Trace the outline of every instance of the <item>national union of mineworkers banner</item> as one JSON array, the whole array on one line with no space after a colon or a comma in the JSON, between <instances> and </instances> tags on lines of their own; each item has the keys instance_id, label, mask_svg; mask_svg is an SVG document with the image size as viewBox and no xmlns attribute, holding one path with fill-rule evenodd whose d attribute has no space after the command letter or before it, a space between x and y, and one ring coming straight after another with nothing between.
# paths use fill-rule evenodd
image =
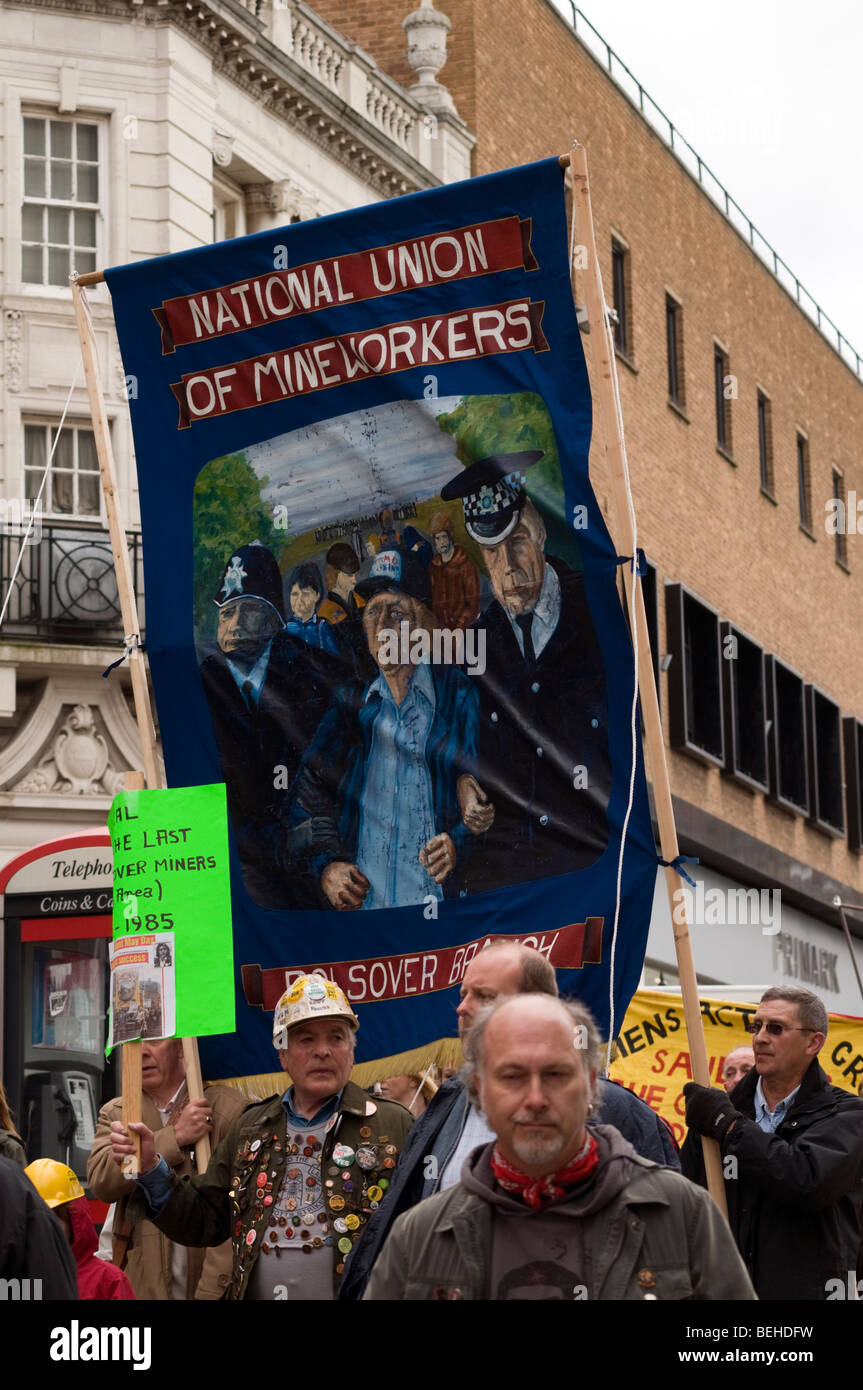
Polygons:
<instances>
[{"instance_id":1,"label":"national union of mineworkers banner","mask_svg":"<svg viewBox=\"0 0 863 1390\"><path fill-rule=\"evenodd\" d=\"M453 1037L462 973L490 935L535 943L559 970L562 992L583 997L607 1029L618 860L630 786L633 656L618 591L619 563L589 481L590 390L570 288L562 171L554 160L107 272L131 398L143 527L147 646L170 785L227 784L238 1033L202 1042L204 1073L228 1078L273 1073L272 1007L298 972L317 969L343 986L359 1015L358 1060L400 1059ZM640 748L623 865L613 1007L619 1024L640 975L657 867ZM170 846L175 872L195 875L196 862Z\"/></svg>"}]
</instances>

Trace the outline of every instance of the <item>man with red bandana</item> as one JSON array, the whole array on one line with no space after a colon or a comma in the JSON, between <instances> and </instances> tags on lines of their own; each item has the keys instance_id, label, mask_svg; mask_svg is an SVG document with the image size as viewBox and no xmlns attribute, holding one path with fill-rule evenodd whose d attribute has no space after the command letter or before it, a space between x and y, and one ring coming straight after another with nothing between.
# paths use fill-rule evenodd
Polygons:
<instances>
[{"instance_id":1,"label":"man with red bandana","mask_svg":"<svg viewBox=\"0 0 863 1390\"><path fill-rule=\"evenodd\" d=\"M710 1198L679 1175L640 1157L612 1126L585 1124L596 1095L598 1032L586 1008L544 995L518 995L497 1000L478 1018L466 1041L468 1079L495 1138L467 1156L459 1184L417 1205L396 1221L375 1265L363 1298L370 1300L517 1300L521 1299L616 1300L753 1300L755 1295L727 1225Z\"/></svg>"}]
</instances>

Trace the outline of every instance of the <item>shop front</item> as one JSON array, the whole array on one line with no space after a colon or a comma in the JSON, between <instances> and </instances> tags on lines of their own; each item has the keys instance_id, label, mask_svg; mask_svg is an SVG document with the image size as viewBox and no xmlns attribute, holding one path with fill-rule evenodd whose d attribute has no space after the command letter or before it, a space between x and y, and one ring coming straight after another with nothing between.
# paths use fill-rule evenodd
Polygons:
<instances>
[{"instance_id":1,"label":"shop front","mask_svg":"<svg viewBox=\"0 0 863 1390\"><path fill-rule=\"evenodd\" d=\"M30 1159L49 1157L65 1162L84 1180L99 1107L119 1091L116 1063L105 1058L108 999L108 951L112 920L112 857L107 829L96 829L68 835L29 849L0 869L3 1023L0 1041L3 1084Z\"/></svg>"}]
</instances>

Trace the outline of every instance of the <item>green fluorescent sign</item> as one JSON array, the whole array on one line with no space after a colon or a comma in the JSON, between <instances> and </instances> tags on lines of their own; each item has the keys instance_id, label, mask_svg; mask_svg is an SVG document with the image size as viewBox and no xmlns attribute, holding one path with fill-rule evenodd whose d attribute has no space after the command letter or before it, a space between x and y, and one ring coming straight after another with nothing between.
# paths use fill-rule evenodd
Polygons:
<instances>
[{"instance_id":1,"label":"green fluorescent sign","mask_svg":"<svg viewBox=\"0 0 863 1390\"><path fill-rule=\"evenodd\" d=\"M235 1031L234 971L225 787L223 783L189 788L126 791L115 796L108 819L114 862L113 934L111 949L111 1027L108 1047L138 1038L191 1037Z\"/></svg>"}]
</instances>

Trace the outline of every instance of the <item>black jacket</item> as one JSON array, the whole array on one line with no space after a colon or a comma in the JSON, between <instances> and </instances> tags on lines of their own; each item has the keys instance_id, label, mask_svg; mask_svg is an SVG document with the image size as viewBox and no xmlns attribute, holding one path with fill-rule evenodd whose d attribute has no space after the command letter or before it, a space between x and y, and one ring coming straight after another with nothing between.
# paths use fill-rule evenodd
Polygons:
<instances>
[{"instance_id":1,"label":"black jacket","mask_svg":"<svg viewBox=\"0 0 863 1390\"><path fill-rule=\"evenodd\" d=\"M76 1301L78 1297L76 1264L64 1230L26 1175L9 1159L0 1157L0 1279L31 1280L29 1288L18 1289L19 1299Z\"/></svg>"},{"instance_id":2,"label":"black jacket","mask_svg":"<svg viewBox=\"0 0 863 1390\"><path fill-rule=\"evenodd\" d=\"M826 1300L829 1280L839 1278L844 1285L857 1264L863 1196L863 1101L830 1084L815 1058L805 1074L795 1101L774 1134L764 1133L754 1121L754 1098L759 1074L752 1068L730 1094L742 1117L722 1142L723 1166L731 1169L724 1180L731 1228L761 1300ZM700 1136L690 1131L682 1151L684 1174L706 1186ZM727 1160L736 1158L737 1178Z\"/></svg>"},{"instance_id":3,"label":"black jacket","mask_svg":"<svg viewBox=\"0 0 863 1390\"><path fill-rule=\"evenodd\" d=\"M260 905L281 908L308 905L291 897L294 881L285 851L281 816L303 755L343 675L340 662L324 653L311 650L305 643L283 630L274 637L266 674L257 704L250 709L241 693L221 650L203 660L200 672L210 709L221 768L226 782L228 811L249 893Z\"/></svg>"},{"instance_id":4,"label":"black jacket","mask_svg":"<svg viewBox=\"0 0 863 1390\"><path fill-rule=\"evenodd\" d=\"M349 1300L361 1299L373 1266L396 1218L436 1190L435 1178L442 1173L461 1136L468 1108L467 1094L457 1077L442 1085L426 1110L415 1123L407 1139L385 1199L366 1227L362 1239L347 1261L339 1298ZM679 1171L680 1167L675 1144L670 1132L653 1110L627 1089L604 1079L600 1104L590 1123L613 1125L644 1158ZM436 1161L432 1170L427 1162L432 1155Z\"/></svg>"},{"instance_id":5,"label":"black jacket","mask_svg":"<svg viewBox=\"0 0 863 1390\"><path fill-rule=\"evenodd\" d=\"M611 784L606 683L601 654L585 593L583 576L556 559L548 559L560 582L561 610L554 632L534 663L525 662L506 611L496 599L473 625L486 633L486 670L474 677L479 691L481 714L478 780L496 809L494 823L475 848L469 871L471 893L573 871L597 861L609 841L606 814Z\"/></svg>"}]
</instances>

